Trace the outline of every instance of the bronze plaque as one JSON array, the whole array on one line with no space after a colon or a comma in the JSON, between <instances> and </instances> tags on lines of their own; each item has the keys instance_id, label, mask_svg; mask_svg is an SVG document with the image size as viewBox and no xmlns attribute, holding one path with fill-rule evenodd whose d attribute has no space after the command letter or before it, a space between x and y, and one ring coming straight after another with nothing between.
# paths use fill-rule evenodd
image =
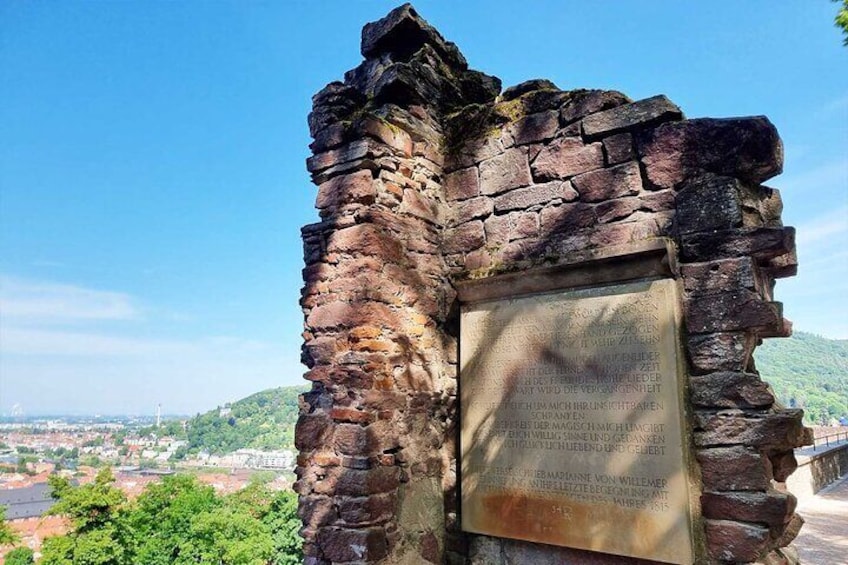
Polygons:
<instances>
[{"instance_id":1,"label":"bronze plaque","mask_svg":"<svg viewBox=\"0 0 848 565\"><path fill-rule=\"evenodd\" d=\"M678 298L675 281L668 279L581 290L565 291L467 304L462 306L460 353L462 526L465 531L680 564L693 562L689 485L682 423L677 321Z\"/></svg>"}]
</instances>

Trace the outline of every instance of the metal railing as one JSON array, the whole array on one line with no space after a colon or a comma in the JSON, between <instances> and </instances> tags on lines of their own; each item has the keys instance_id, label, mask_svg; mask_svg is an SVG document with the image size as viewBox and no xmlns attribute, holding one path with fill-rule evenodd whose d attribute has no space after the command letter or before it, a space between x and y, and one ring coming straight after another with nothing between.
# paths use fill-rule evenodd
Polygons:
<instances>
[{"instance_id":1,"label":"metal railing","mask_svg":"<svg viewBox=\"0 0 848 565\"><path fill-rule=\"evenodd\" d=\"M823 446L826 448L840 443L844 441L848 441L848 430L845 430L815 438L812 448L814 452L819 447Z\"/></svg>"}]
</instances>

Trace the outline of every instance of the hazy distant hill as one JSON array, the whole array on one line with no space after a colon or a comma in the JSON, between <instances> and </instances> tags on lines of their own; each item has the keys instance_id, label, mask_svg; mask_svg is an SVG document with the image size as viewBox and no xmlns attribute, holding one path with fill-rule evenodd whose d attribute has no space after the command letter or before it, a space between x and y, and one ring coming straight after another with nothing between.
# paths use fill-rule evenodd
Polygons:
<instances>
[{"instance_id":1,"label":"hazy distant hill","mask_svg":"<svg viewBox=\"0 0 848 565\"><path fill-rule=\"evenodd\" d=\"M764 380L772 384L780 400L787 406L797 406L805 409L806 421L810 423L825 423L834 418L848 417L848 340L832 340L804 332L796 332L791 338L781 338L767 339L755 352L756 365Z\"/></svg>"},{"instance_id":2,"label":"hazy distant hill","mask_svg":"<svg viewBox=\"0 0 848 565\"><path fill-rule=\"evenodd\" d=\"M187 423L187 436L190 451L206 450L218 454L230 452L244 447L270 450L293 449L294 427L298 414L298 395L308 388L303 386L293 386L265 390L227 405L193 417Z\"/></svg>"}]
</instances>

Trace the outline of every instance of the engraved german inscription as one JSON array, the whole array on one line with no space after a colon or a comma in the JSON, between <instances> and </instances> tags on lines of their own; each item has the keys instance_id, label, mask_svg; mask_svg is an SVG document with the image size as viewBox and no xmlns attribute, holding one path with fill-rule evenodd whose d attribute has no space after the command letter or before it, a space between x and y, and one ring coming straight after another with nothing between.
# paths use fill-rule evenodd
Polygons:
<instances>
[{"instance_id":1,"label":"engraved german inscription","mask_svg":"<svg viewBox=\"0 0 848 565\"><path fill-rule=\"evenodd\" d=\"M692 563L693 557L688 483L681 425L675 283L671 279L591 289L550 293L464 305L461 312L460 373L461 392L462 526L467 531L676 563Z\"/></svg>"}]
</instances>

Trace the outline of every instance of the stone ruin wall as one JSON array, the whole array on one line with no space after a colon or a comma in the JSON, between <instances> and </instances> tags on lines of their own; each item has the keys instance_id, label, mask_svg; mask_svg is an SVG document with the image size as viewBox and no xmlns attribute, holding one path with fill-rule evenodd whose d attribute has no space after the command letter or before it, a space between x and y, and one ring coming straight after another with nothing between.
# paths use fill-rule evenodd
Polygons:
<instances>
[{"instance_id":1,"label":"stone ruin wall","mask_svg":"<svg viewBox=\"0 0 848 565\"><path fill-rule=\"evenodd\" d=\"M308 167L316 186L320 221L303 228L305 267L301 304L305 315L303 358L312 390L303 395L296 433L298 491L307 563L647 563L633 559L461 533L458 519L457 282L564 263L625 244L666 237L675 243L678 278L684 290L684 343L687 354L691 448L699 465L702 561L783 563L792 558L784 550L801 528L794 497L780 488L795 466L793 448L808 440L799 411L780 407L754 367L752 351L762 337L788 336L791 330L772 294L775 279L795 274L794 230L781 225L779 192L760 184L782 171L782 143L767 118L689 119L663 95L635 102L617 91L560 90L546 80L529 81L501 92L499 79L470 69L459 51L406 5L362 29L362 64L316 94L309 124L314 141Z\"/></svg>"}]
</instances>

